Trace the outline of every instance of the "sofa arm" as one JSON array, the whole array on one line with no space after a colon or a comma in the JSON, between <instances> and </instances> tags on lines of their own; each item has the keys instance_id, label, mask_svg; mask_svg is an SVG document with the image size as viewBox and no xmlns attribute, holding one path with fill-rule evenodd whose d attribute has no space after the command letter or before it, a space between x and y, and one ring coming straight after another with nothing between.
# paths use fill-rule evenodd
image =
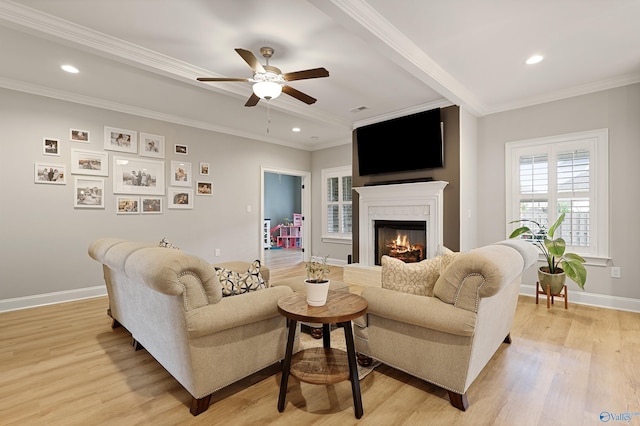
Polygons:
<instances>
[{"instance_id":1,"label":"sofa arm","mask_svg":"<svg viewBox=\"0 0 640 426\"><path fill-rule=\"evenodd\" d=\"M476 313L466 310L457 308L434 297L410 294L377 287L365 287L362 292L362 296L368 301L368 314L443 332L463 336L470 336L474 334L477 317Z\"/></svg>"},{"instance_id":2,"label":"sofa arm","mask_svg":"<svg viewBox=\"0 0 640 426\"><path fill-rule=\"evenodd\" d=\"M522 256L514 249L505 245L489 245L460 254L439 277L434 286L434 296L448 304L471 311L476 312L481 298L493 296L513 282L518 276L522 274L524 263Z\"/></svg>"},{"instance_id":3,"label":"sofa arm","mask_svg":"<svg viewBox=\"0 0 640 426\"><path fill-rule=\"evenodd\" d=\"M288 287L275 287L233 296L225 297L218 303L205 306L185 312L187 330L191 338L200 337L236 327L257 322L280 315L277 309L277 301L282 297L290 295L294 292Z\"/></svg>"}]
</instances>

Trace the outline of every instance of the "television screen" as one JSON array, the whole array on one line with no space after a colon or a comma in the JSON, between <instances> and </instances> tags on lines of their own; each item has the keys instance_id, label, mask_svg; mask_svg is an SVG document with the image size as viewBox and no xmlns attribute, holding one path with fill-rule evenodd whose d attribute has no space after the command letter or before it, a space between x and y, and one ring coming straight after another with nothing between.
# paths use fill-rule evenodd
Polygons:
<instances>
[{"instance_id":1,"label":"television screen","mask_svg":"<svg viewBox=\"0 0 640 426\"><path fill-rule=\"evenodd\" d=\"M357 149L359 168L360 176L417 170L430 169L443 167L444 161L443 156L444 152L440 109L436 109L365 126L356 129Z\"/></svg>"}]
</instances>

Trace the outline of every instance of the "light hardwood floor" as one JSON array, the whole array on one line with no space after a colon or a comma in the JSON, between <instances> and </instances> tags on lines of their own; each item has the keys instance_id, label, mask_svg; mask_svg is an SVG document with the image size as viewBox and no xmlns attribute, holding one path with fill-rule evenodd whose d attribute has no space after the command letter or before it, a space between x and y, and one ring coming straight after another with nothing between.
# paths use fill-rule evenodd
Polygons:
<instances>
[{"instance_id":1,"label":"light hardwood floor","mask_svg":"<svg viewBox=\"0 0 640 426\"><path fill-rule=\"evenodd\" d=\"M612 421L608 424L640 424L640 314L570 304L566 311L560 302L547 311L545 303L536 306L534 298L521 296L512 332L513 344L502 346L468 391L470 406L465 413L450 406L445 391L382 364L361 382L364 417L355 420L349 382L328 386L309 385L290 377L285 413L277 412L277 404L280 374L273 375L255 384L239 383L215 396L209 410L194 418L189 412L190 395L145 351L134 351L130 344L131 338L123 328L111 329L111 320L106 314L108 302L104 297L0 314L0 425L177 425L204 424L213 425L352 425L598 425L600 412L639 414L628 422ZM272 271L272 279L305 275L302 263L291 264L284 254L264 260ZM332 278L341 279L341 268L334 268Z\"/></svg>"}]
</instances>

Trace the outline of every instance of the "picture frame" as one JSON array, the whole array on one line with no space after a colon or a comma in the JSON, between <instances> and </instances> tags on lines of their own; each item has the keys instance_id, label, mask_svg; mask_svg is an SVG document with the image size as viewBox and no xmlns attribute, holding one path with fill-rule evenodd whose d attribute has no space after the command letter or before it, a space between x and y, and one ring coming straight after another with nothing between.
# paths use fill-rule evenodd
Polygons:
<instances>
[{"instance_id":1,"label":"picture frame","mask_svg":"<svg viewBox=\"0 0 640 426\"><path fill-rule=\"evenodd\" d=\"M197 195L212 196L212 192L213 190L212 186L212 182L208 182L198 181L196 185L197 192L196 193Z\"/></svg>"},{"instance_id":2,"label":"picture frame","mask_svg":"<svg viewBox=\"0 0 640 426\"><path fill-rule=\"evenodd\" d=\"M168 209L193 209L193 202L194 198L193 189L175 188L168 188Z\"/></svg>"},{"instance_id":3,"label":"picture frame","mask_svg":"<svg viewBox=\"0 0 640 426\"><path fill-rule=\"evenodd\" d=\"M71 173L76 174L100 176L108 176L109 170L109 158L108 153L104 152L76 149L71 149Z\"/></svg>"},{"instance_id":4,"label":"picture frame","mask_svg":"<svg viewBox=\"0 0 640 426\"><path fill-rule=\"evenodd\" d=\"M201 162L199 166L200 170L200 175L207 176L209 175L210 165L211 164L207 163Z\"/></svg>"},{"instance_id":5,"label":"picture frame","mask_svg":"<svg viewBox=\"0 0 640 426\"><path fill-rule=\"evenodd\" d=\"M104 129L104 149L106 150L123 152L135 154L138 154L137 136L137 132L135 131L105 126Z\"/></svg>"},{"instance_id":6,"label":"picture frame","mask_svg":"<svg viewBox=\"0 0 640 426\"><path fill-rule=\"evenodd\" d=\"M113 165L113 194L120 194L160 195L164 195L165 189L165 165L164 161L142 159L130 157L118 157L114 156L112 159Z\"/></svg>"},{"instance_id":7,"label":"picture frame","mask_svg":"<svg viewBox=\"0 0 640 426\"><path fill-rule=\"evenodd\" d=\"M141 197L141 214L162 214L162 207L163 203L162 197Z\"/></svg>"},{"instance_id":8,"label":"picture frame","mask_svg":"<svg viewBox=\"0 0 640 426\"><path fill-rule=\"evenodd\" d=\"M60 156L60 139L48 138L43 138L42 154L47 155L56 156Z\"/></svg>"},{"instance_id":9,"label":"picture frame","mask_svg":"<svg viewBox=\"0 0 640 426\"><path fill-rule=\"evenodd\" d=\"M164 136L145 133L140 132L139 137L139 155L141 156L157 158L165 158L165 140Z\"/></svg>"},{"instance_id":10,"label":"picture frame","mask_svg":"<svg viewBox=\"0 0 640 426\"><path fill-rule=\"evenodd\" d=\"M175 144L174 147L174 153L177 154L184 155L188 155L188 147L187 145L179 144Z\"/></svg>"},{"instance_id":11,"label":"picture frame","mask_svg":"<svg viewBox=\"0 0 640 426\"><path fill-rule=\"evenodd\" d=\"M69 140L73 142L90 143L90 135L89 131L74 128L70 128Z\"/></svg>"},{"instance_id":12,"label":"picture frame","mask_svg":"<svg viewBox=\"0 0 640 426\"><path fill-rule=\"evenodd\" d=\"M89 177L81 176L76 176L74 179L74 208L96 208L100 209L105 207L104 202L105 180L104 178Z\"/></svg>"},{"instance_id":13,"label":"picture frame","mask_svg":"<svg viewBox=\"0 0 640 426\"><path fill-rule=\"evenodd\" d=\"M34 168L34 182L41 184L49 184L66 185L66 167L60 164L44 163L35 163Z\"/></svg>"},{"instance_id":14,"label":"picture frame","mask_svg":"<svg viewBox=\"0 0 640 426\"><path fill-rule=\"evenodd\" d=\"M117 196L116 199L116 210L117 214L121 215L125 215L140 214L140 197L130 196Z\"/></svg>"},{"instance_id":15,"label":"picture frame","mask_svg":"<svg viewBox=\"0 0 640 426\"><path fill-rule=\"evenodd\" d=\"M190 162L175 161L171 161L170 182L170 186L181 186L192 187L192 172L191 170L192 166Z\"/></svg>"}]
</instances>

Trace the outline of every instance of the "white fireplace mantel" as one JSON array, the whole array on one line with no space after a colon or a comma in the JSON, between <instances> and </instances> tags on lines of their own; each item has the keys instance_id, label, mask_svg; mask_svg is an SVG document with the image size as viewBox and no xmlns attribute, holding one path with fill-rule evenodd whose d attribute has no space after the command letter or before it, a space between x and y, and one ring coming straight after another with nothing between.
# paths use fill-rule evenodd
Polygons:
<instances>
[{"instance_id":1,"label":"white fireplace mantel","mask_svg":"<svg viewBox=\"0 0 640 426\"><path fill-rule=\"evenodd\" d=\"M443 191L448 182L442 181L432 181L430 182L408 183L360 187L352 188L359 193L359 214L358 218L359 228L359 264L365 266L375 266L375 233L374 224L376 220L426 221L427 258L435 256L437 250L443 243Z\"/></svg>"}]
</instances>

